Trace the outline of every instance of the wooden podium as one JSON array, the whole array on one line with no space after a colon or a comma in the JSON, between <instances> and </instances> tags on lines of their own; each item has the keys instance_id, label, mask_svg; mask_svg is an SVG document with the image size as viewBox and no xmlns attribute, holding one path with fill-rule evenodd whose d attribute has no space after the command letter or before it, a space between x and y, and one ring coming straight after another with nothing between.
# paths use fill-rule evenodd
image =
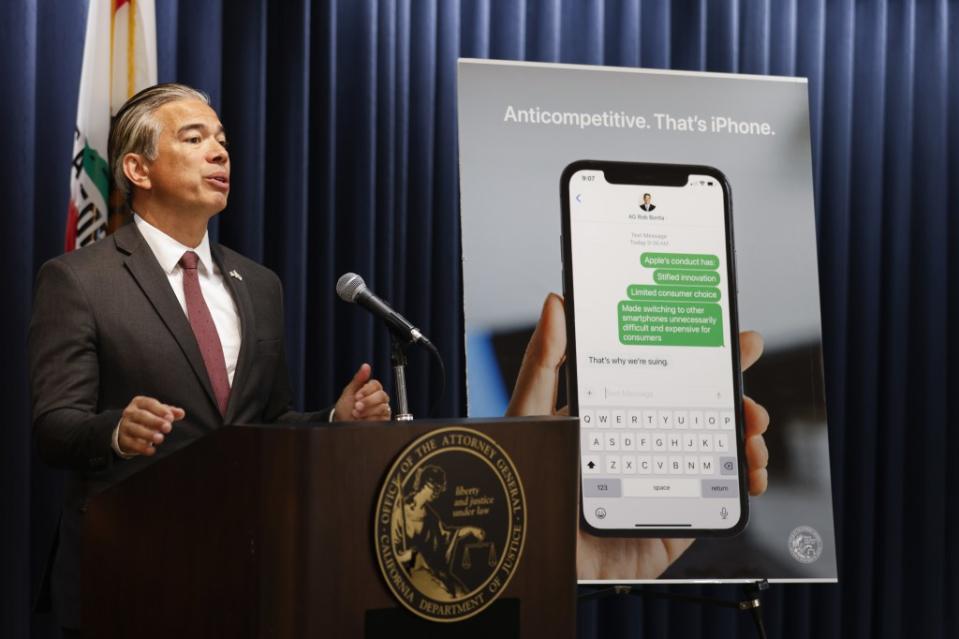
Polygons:
<instances>
[{"instance_id":1,"label":"wooden podium","mask_svg":"<svg viewBox=\"0 0 959 639\"><path fill-rule=\"evenodd\" d=\"M245 426L226 426L91 499L85 520L82 572L84 637L190 638L339 637L404 636L411 632L421 636L574 637L575 629L578 432L575 418L506 418L491 420L428 420L384 423ZM418 436L446 426L463 426L489 435L509 454L523 482L527 506L525 547L513 577L497 601L473 618L451 623L428 622L406 611L392 596L380 572L373 544L373 515L381 484L398 454Z\"/></svg>"}]
</instances>

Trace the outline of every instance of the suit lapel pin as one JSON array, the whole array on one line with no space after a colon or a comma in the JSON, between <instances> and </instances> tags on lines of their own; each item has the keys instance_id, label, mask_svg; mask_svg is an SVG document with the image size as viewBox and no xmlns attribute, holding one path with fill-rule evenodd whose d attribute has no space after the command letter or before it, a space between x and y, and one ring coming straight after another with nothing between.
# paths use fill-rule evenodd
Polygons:
<instances>
[{"instance_id":1,"label":"suit lapel pin","mask_svg":"<svg viewBox=\"0 0 959 639\"><path fill-rule=\"evenodd\" d=\"M241 275L234 269L229 272L229 275L234 278L240 281L244 281Z\"/></svg>"}]
</instances>

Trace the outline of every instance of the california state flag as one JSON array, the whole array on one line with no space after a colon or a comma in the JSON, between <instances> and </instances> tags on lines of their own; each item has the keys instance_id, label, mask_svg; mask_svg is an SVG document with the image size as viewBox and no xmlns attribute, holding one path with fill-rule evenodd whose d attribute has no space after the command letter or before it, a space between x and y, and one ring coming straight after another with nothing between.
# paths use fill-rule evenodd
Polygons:
<instances>
[{"instance_id":1,"label":"california state flag","mask_svg":"<svg viewBox=\"0 0 959 639\"><path fill-rule=\"evenodd\" d=\"M111 119L126 100L137 92L157 82L155 8L154 0L89 0L89 4L71 175L71 190L65 238L65 250L69 251L100 239L106 234L112 181L108 164L107 144Z\"/></svg>"}]
</instances>

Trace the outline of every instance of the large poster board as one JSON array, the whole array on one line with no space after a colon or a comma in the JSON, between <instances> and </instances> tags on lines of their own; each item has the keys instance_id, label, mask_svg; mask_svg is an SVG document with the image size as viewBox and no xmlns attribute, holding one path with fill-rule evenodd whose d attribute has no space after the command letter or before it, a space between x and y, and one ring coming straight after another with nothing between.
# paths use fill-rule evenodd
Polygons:
<instances>
[{"instance_id":1,"label":"large poster board","mask_svg":"<svg viewBox=\"0 0 959 639\"><path fill-rule=\"evenodd\" d=\"M549 292L563 292L561 245L561 177L568 166L581 160L715 167L728 181L732 196L739 329L760 332L766 347L761 358L743 374L744 392L766 408L772 419L763 439L769 451L768 490L748 499L748 522L739 534L702 537L677 544L656 539L629 540L638 554L666 549L668 559L652 568L640 566L615 573L580 569L581 581L719 580L834 581L837 577L822 361L820 310L807 88L805 79L509 62L460 60L458 78L459 135L468 400L469 416L504 415L524 353ZM590 431L583 427L582 449L605 468L610 455L637 463L672 451L643 450L633 437L624 451L621 436L616 450L590 450ZM610 546L581 532L581 542L597 553ZM565 382L560 384L557 404L566 405ZM677 402L684 400L682 382L677 382ZM619 474L602 474L626 486Z\"/></svg>"}]
</instances>

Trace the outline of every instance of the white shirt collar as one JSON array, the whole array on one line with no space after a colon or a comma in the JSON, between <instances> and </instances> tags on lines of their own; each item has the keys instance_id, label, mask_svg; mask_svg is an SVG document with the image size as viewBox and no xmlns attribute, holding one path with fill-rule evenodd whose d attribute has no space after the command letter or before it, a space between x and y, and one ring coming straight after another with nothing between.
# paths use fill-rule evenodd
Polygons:
<instances>
[{"instance_id":1,"label":"white shirt collar","mask_svg":"<svg viewBox=\"0 0 959 639\"><path fill-rule=\"evenodd\" d=\"M150 224L134 212L134 223L158 261L161 267L168 275L173 273L185 251L194 251L198 256L201 267L209 273L213 273L213 263L208 236L208 232L205 232L201 242L196 248L186 246Z\"/></svg>"}]
</instances>

